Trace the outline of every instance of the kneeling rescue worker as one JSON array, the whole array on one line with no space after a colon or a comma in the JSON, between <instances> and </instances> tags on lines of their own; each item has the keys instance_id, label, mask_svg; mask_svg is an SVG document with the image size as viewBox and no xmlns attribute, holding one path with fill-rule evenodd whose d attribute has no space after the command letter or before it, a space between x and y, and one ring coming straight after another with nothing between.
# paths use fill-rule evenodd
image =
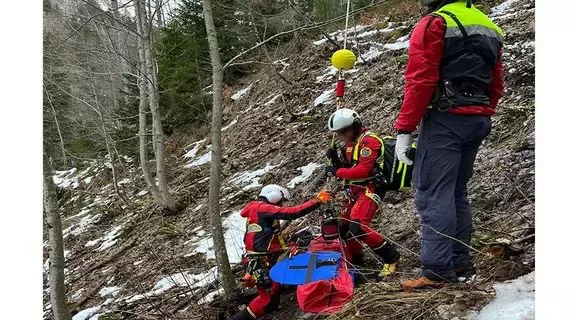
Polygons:
<instances>
[{"instance_id":1,"label":"kneeling rescue worker","mask_svg":"<svg viewBox=\"0 0 576 320\"><path fill-rule=\"evenodd\" d=\"M501 62L502 32L484 13L474 7L471 0L421 0L429 9L429 13L416 26L411 36L409 48L409 57L405 74L406 82L403 104L395 126L398 131L396 150L397 158L406 163L412 163L405 155L412 142L412 134L420 121L420 126L413 175L414 184L416 188L415 203L421 217L422 241L420 258L422 275L419 279L403 281L402 286L405 291L429 287L437 288L451 282L457 282L459 277L468 277L476 272L470 260L469 247L472 229L472 217L467 196L467 186L480 144L491 131L491 117L503 91L503 67Z\"/></svg>"},{"instance_id":2,"label":"kneeling rescue worker","mask_svg":"<svg viewBox=\"0 0 576 320\"><path fill-rule=\"evenodd\" d=\"M377 161L383 155L384 143L382 139L362 125L362 121L358 113L350 109L342 108L333 113L330 117L328 123L329 130L336 133L339 140L345 144L344 159L339 159L335 146L328 149L327 156L332 165L326 167L326 173L344 181L345 192L347 196L342 205L342 224L346 241L346 245L352 256L352 265L363 265L363 253L362 246L359 240L363 242L383 260L384 266L381 275L387 275L395 271L396 263L399 259L400 255L395 248L378 233L370 228L370 224L376 213L381 202L381 198L376 192L375 174L380 170L381 161Z\"/></svg>"},{"instance_id":3,"label":"kneeling rescue worker","mask_svg":"<svg viewBox=\"0 0 576 320\"><path fill-rule=\"evenodd\" d=\"M247 219L247 224L244 240L247 252L243 263L247 264L246 269L246 274L242 280L243 286L250 287L256 286L259 294L245 309L231 317L230 320L241 320L258 319L273 311L279 306L281 285L271 280L268 274L269 269L275 264L278 257L286 248L284 241L281 235L281 228L279 220L293 220L301 217L317 209L321 203L332 201L332 194L326 191L321 191L316 197L300 205L292 207L283 207L283 202L290 200L290 194L288 190L278 185L266 185L260 192L258 200L248 203L241 212L241 216Z\"/></svg>"}]
</instances>

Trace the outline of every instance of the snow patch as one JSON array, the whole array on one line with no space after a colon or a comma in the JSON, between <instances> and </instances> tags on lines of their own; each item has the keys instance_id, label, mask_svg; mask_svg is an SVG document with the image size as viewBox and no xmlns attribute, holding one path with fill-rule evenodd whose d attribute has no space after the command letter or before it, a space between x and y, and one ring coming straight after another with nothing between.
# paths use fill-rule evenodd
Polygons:
<instances>
[{"instance_id":1,"label":"snow patch","mask_svg":"<svg viewBox=\"0 0 576 320\"><path fill-rule=\"evenodd\" d=\"M211 161L211 151L208 151L208 152L198 159L186 165L185 164L185 168L189 168L202 165Z\"/></svg>"},{"instance_id":2,"label":"snow patch","mask_svg":"<svg viewBox=\"0 0 576 320\"><path fill-rule=\"evenodd\" d=\"M193 143L188 146L189 148L192 147L184 156L186 158L194 158L196 155L200 147L206 140L207 139L203 139Z\"/></svg>"},{"instance_id":3,"label":"snow patch","mask_svg":"<svg viewBox=\"0 0 576 320\"><path fill-rule=\"evenodd\" d=\"M123 226L119 226L112 228L102 239L102 243L98 250L101 251L105 250L109 248L115 244L118 240L117 238Z\"/></svg>"},{"instance_id":4,"label":"snow patch","mask_svg":"<svg viewBox=\"0 0 576 320\"><path fill-rule=\"evenodd\" d=\"M224 131L228 129L232 126L237 123L238 119L238 117L236 117L236 118L232 120L229 124L222 128L221 127L221 131Z\"/></svg>"},{"instance_id":5,"label":"snow patch","mask_svg":"<svg viewBox=\"0 0 576 320\"><path fill-rule=\"evenodd\" d=\"M198 304L204 304L212 302L215 298L215 297L223 294L224 293L224 289L222 287L221 289L211 292L207 294L201 299L198 302Z\"/></svg>"},{"instance_id":6,"label":"snow patch","mask_svg":"<svg viewBox=\"0 0 576 320\"><path fill-rule=\"evenodd\" d=\"M100 289L99 293L101 297L112 296L114 296L113 297L117 295L121 289L121 288L117 286L112 286L114 287L104 287Z\"/></svg>"},{"instance_id":7,"label":"snow patch","mask_svg":"<svg viewBox=\"0 0 576 320\"><path fill-rule=\"evenodd\" d=\"M338 69L331 65L325 69L325 73L323 75L319 76L316 77L316 83L319 83L325 80L333 77L338 71Z\"/></svg>"},{"instance_id":8,"label":"snow patch","mask_svg":"<svg viewBox=\"0 0 576 320\"><path fill-rule=\"evenodd\" d=\"M372 30L370 31L366 31L357 35L356 38L362 38L374 35L378 33L380 31L378 30Z\"/></svg>"},{"instance_id":9,"label":"snow patch","mask_svg":"<svg viewBox=\"0 0 576 320\"><path fill-rule=\"evenodd\" d=\"M231 99L236 100L240 99L243 96L248 93L252 86L252 84L245 88L240 90L235 93L231 96Z\"/></svg>"},{"instance_id":10,"label":"snow patch","mask_svg":"<svg viewBox=\"0 0 576 320\"><path fill-rule=\"evenodd\" d=\"M357 63L359 64L363 64L361 63L372 61L376 59L381 55L383 54L383 51L379 50L377 47L373 46L371 46L368 51L364 53L361 55L361 59L359 59Z\"/></svg>"},{"instance_id":11,"label":"snow patch","mask_svg":"<svg viewBox=\"0 0 576 320\"><path fill-rule=\"evenodd\" d=\"M308 165L302 166L298 168L302 173L301 175L295 177L287 184L287 188L295 188L295 186L309 179L317 168L322 167L322 165L321 164L313 163L309 163Z\"/></svg>"},{"instance_id":12,"label":"snow patch","mask_svg":"<svg viewBox=\"0 0 576 320\"><path fill-rule=\"evenodd\" d=\"M507 0L495 7L491 8L492 13L489 17L493 17L505 14L510 9L511 5L519 1L520 0Z\"/></svg>"},{"instance_id":13,"label":"snow patch","mask_svg":"<svg viewBox=\"0 0 576 320\"><path fill-rule=\"evenodd\" d=\"M53 181L55 185L62 188L66 188L72 185L73 189L74 188L78 187L77 176L74 176L74 174L77 170L77 168L72 168L72 169L61 171L55 171L53 177Z\"/></svg>"},{"instance_id":14,"label":"snow patch","mask_svg":"<svg viewBox=\"0 0 576 320\"><path fill-rule=\"evenodd\" d=\"M93 317L91 316L95 315L101 309L102 305L97 306L85 309L79 312L72 317L72 320L97 320L99 316Z\"/></svg>"},{"instance_id":15,"label":"snow patch","mask_svg":"<svg viewBox=\"0 0 576 320\"><path fill-rule=\"evenodd\" d=\"M328 103L331 102L331 99L334 94L334 90L332 89L325 91L319 96L314 100L314 106L317 106L324 103Z\"/></svg>"},{"instance_id":16,"label":"snow patch","mask_svg":"<svg viewBox=\"0 0 576 320\"><path fill-rule=\"evenodd\" d=\"M76 301L80 299L82 297L84 290L85 289L81 288L75 292L71 297L72 301Z\"/></svg>"},{"instance_id":17,"label":"snow patch","mask_svg":"<svg viewBox=\"0 0 576 320\"><path fill-rule=\"evenodd\" d=\"M244 248L244 242L243 240L246 226L246 222L244 218L240 216L240 211L234 211L231 215L224 219L222 224L225 231L224 235L226 246L226 250L228 254L229 262L234 264L241 263L242 255ZM213 239L210 235L210 237L203 239L196 243L197 247L192 253L191 255L199 253L205 253L207 259L215 259L215 255L213 249Z\"/></svg>"},{"instance_id":18,"label":"snow patch","mask_svg":"<svg viewBox=\"0 0 576 320\"><path fill-rule=\"evenodd\" d=\"M94 240L88 241L85 245L85 247L94 246L98 243L102 242L101 246L98 249L98 251L102 251L107 249L114 245L118 240L117 238L123 226L122 225L113 228L105 235L102 237Z\"/></svg>"},{"instance_id":19,"label":"snow patch","mask_svg":"<svg viewBox=\"0 0 576 320\"><path fill-rule=\"evenodd\" d=\"M281 73L282 73L291 65L285 61L289 60L287 59L289 58L285 58L283 59L277 60L272 63L279 64L281 64L283 67L281 71L278 72Z\"/></svg>"},{"instance_id":20,"label":"snow patch","mask_svg":"<svg viewBox=\"0 0 576 320\"><path fill-rule=\"evenodd\" d=\"M351 41L354 39L354 34L355 34L365 29L369 27L365 25L359 25L355 27L351 27L347 29L348 36L348 40ZM329 37L336 40L337 41L343 41L344 39L344 34L345 30L343 28L342 30L338 30L333 32L329 34ZM329 41L325 38L323 38L313 42L314 45L321 45ZM360 35L356 36L360 38ZM364 37L366 36L368 35L364 35Z\"/></svg>"},{"instance_id":21,"label":"snow patch","mask_svg":"<svg viewBox=\"0 0 576 320\"><path fill-rule=\"evenodd\" d=\"M183 272L170 275L157 282L151 291L145 293L132 296L126 299L127 304L133 302L149 297L162 294L175 286L181 287L200 288L205 286L217 280L217 267L213 267L207 272L199 274L194 274L188 271Z\"/></svg>"},{"instance_id":22,"label":"snow patch","mask_svg":"<svg viewBox=\"0 0 576 320\"><path fill-rule=\"evenodd\" d=\"M65 239L70 235L76 236L77 235L84 232L101 218L101 214L97 214L93 215L89 215L82 218L79 223L71 226L63 230L63 238Z\"/></svg>"},{"instance_id":23,"label":"snow patch","mask_svg":"<svg viewBox=\"0 0 576 320\"><path fill-rule=\"evenodd\" d=\"M482 309L479 313L473 312L470 316L469 320L491 320L495 319L502 320L530 320L535 318L535 272L530 273L513 280L495 284L494 287L496 291L496 299L491 302Z\"/></svg>"},{"instance_id":24,"label":"snow patch","mask_svg":"<svg viewBox=\"0 0 576 320\"><path fill-rule=\"evenodd\" d=\"M328 39L324 38L313 42L314 45L319 45L323 44L327 42L327 40Z\"/></svg>"},{"instance_id":25,"label":"snow patch","mask_svg":"<svg viewBox=\"0 0 576 320\"><path fill-rule=\"evenodd\" d=\"M396 50L400 50L407 49L409 46L409 36L404 36L399 38L398 38L396 42L394 43L387 43L383 45L384 49L395 51Z\"/></svg>"},{"instance_id":26,"label":"snow patch","mask_svg":"<svg viewBox=\"0 0 576 320\"><path fill-rule=\"evenodd\" d=\"M243 190L248 190L262 186L259 182L261 176L278 166L279 165L273 165L267 164L264 168L253 171L247 171L235 174L229 182L231 184L239 186L244 185Z\"/></svg>"},{"instance_id":27,"label":"snow patch","mask_svg":"<svg viewBox=\"0 0 576 320\"><path fill-rule=\"evenodd\" d=\"M84 207L79 213L70 217L65 218L65 222L66 221L82 216L83 216L91 212L91 209L87 207Z\"/></svg>"}]
</instances>

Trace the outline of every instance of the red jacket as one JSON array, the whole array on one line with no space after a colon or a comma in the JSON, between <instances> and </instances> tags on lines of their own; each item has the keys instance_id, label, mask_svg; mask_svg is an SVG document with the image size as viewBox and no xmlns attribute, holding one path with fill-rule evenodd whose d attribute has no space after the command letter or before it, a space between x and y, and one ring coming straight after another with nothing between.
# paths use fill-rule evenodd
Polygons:
<instances>
[{"instance_id":1,"label":"red jacket","mask_svg":"<svg viewBox=\"0 0 576 320\"><path fill-rule=\"evenodd\" d=\"M282 250L283 246L279 239L281 228L278 220L294 220L307 214L319 207L320 203L316 200L312 199L300 205L292 207L283 207L261 201L253 201L247 204L240 213L242 217L247 218L247 225L244 240L247 251L260 253L269 252L276 252Z\"/></svg>"},{"instance_id":2,"label":"red jacket","mask_svg":"<svg viewBox=\"0 0 576 320\"><path fill-rule=\"evenodd\" d=\"M404 99L400 114L395 124L396 129L410 132L414 131L425 113L434 93L439 77L440 67L444 50L444 36L446 29L445 22L439 17L427 15L416 26L411 36L408 52L409 56L408 63L404 76L406 81ZM484 106L468 106L448 109L448 112L459 114L474 114L492 116L504 89L503 70L501 52L493 73L493 80L489 88L492 107Z\"/></svg>"},{"instance_id":3,"label":"red jacket","mask_svg":"<svg viewBox=\"0 0 576 320\"><path fill-rule=\"evenodd\" d=\"M344 168L337 169L336 174L336 178L347 180L359 180L371 177L377 160L380 155L381 149L381 145L379 141L373 137L366 135L361 139L358 151L358 162L354 164L353 157L353 150L357 142L348 143L345 147L346 164ZM365 189L360 187L351 187L351 191L354 193L365 192ZM364 184L370 191L374 192L374 187L373 183L369 183L366 185ZM359 138L369 130L363 127L360 132Z\"/></svg>"}]
</instances>

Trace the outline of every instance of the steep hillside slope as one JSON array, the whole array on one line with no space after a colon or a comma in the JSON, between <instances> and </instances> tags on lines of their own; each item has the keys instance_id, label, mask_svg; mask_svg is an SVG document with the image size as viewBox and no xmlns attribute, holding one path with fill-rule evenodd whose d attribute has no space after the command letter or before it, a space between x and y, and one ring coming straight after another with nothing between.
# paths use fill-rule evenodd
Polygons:
<instances>
[{"instance_id":1,"label":"steep hillside slope","mask_svg":"<svg viewBox=\"0 0 576 320\"><path fill-rule=\"evenodd\" d=\"M61 198L67 255L67 283L71 307L79 312L73 319L132 319L143 318L158 319L197 318L214 319L237 308L219 303L210 232L206 217L211 137L200 135L207 130L201 129L192 136L173 137L167 141L167 148L171 188L185 209L176 214L158 211L152 203L138 168L130 166L120 183L129 200L124 202L114 195L106 162L86 164L87 169L58 172L54 179L62 189ZM492 133L480 150L469 192L474 218L474 257L479 270L478 276L464 287L409 295L399 292L398 279L417 275L420 236L419 219L410 194L388 194L373 226L399 247L406 260L395 278L376 283L369 270L363 270L366 284L357 287L355 302L333 318L344 319L375 317L379 319L443 319L466 318L469 310L479 311L493 296L492 284L530 273L534 268L534 247L530 243L534 227L534 0L509 0L492 9L492 17L506 33L504 55L506 90L493 121ZM286 46L276 54L274 64L246 76L235 88L225 88L223 179L221 206L230 262L240 262L244 224L238 213L244 203L255 197L261 185L275 183L289 186L297 203L322 188L323 179L316 179L323 171L323 156L330 140L326 125L328 117L336 108L334 99L335 71L328 62L334 49L327 40L301 40ZM356 67L347 73L346 106L358 111L372 130L391 136L403 95L403 77L410 31L418 17L405 21L393 21L385 16L371 20L369 25L358 25L350 29L352 48L360 55ZM294 298L288 295L283 301L284 308L268 318L290 319L302 316L293 308ZM299 226L313 225L316 220L310 217ZM342 42L342 31L329 34ZM508 243L525 237L529 243ZM373 269L379 269L379 261L371 261ZM45 317L50 314L47 303Z\"/></svg>"}]
</instances>

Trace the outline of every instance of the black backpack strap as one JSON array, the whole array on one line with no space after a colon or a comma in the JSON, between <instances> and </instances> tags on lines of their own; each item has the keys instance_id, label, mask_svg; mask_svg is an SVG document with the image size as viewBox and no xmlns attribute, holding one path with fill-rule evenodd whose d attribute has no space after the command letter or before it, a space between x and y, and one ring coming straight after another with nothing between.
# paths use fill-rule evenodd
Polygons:
<instances>
[{"instance_id":1,"label":"black backpack strap","mask_svg":"<svg viewBox=\"0 0 576 320\"><path fill-rule=\"evenodd\" d=\"M469 38L469 36L465 28L457 17L452 13L448 11L443 10L439 12L446 14L451 17L457 25L462 34L467 47L469 52L473 54L477 54L478 55L490 65L490 60L483 54L474 50L474 47L471 42Z\"/></svg>"},{"instance_id":2,"label":"black backpack strap","mask_svg":"<svg viewBox=\"0 0 576 320\"><path fill-rule=\"evenodd\" d=\"M466 41L468 41L468 34L465 28L459 20L453 13L444 10L440 11L440 12L445 14L449 16L454 20L462 34Z\"/></svg>"}]
</instances>

